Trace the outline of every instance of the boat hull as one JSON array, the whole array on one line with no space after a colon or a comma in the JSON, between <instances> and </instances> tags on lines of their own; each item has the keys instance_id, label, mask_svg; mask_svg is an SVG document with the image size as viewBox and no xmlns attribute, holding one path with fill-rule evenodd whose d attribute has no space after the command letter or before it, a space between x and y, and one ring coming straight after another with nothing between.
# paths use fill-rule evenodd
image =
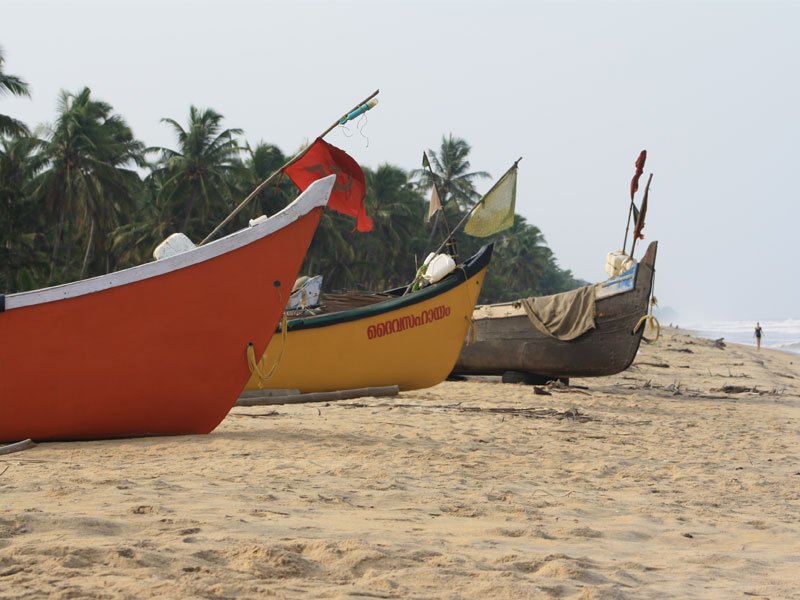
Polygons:
<instances>
[{"instance_id":1,"label":"boat hull","mask_svg":"<svg viewBox=\"0 0 800 600\"><path fill-rule=\"evenodd\" d=\"M546 335L532 324L523 309L514 310L509 307L508 315L480 318L480 309L475 312L476 340L472 343L465 342L453 371L457 375L502 375L509 371L527 374L547 379L567 379L571 377L589 377L611 375L625 370L632 362L641 342L644 327L634 330L641 317L647 314L652 285L657 244L653 241L637 267L633 289L598 299L596 303L596 327L572 340L564 341Z\"/></svg>"},{"instance_id":2,"label":"boat hull","mask_svg":"<svg viewBox=\"0 0 800 600\"><path fill-rule=\"evenodd\" d=\"M156 276L127 277L133 280L124 284L125 271L107 276L43 291L41 296L66 298L18 306L0 314L0 440L65 440L211 432L226 415L250 375L245 351L249 342L262 351L272 336L319 220L330 190L329 180L323 198L275 231L224 253L212 245L234 246L233 235L167 260L179 266ZM134 268L145 272L163 268L158 261ZM189 264L195 251L215 256ZM243 234L256 239L256 233L244 229ZM118 283L103 290L107 280ZM97 291L84 292L88 285Z\"/></svg>"},{"instance_id":3,"label":"boat hull","mask_svg":"<svg viewBox=\"0 0 800 600\"><path fill-rule=\"evenodd\" d=\"M470 317L481 288L492 249L490 245L464 266L441 281L416 292L353 310L307 318L290 320L284 348L279 361L283 339L279 333L274 336L260 364L261 372L266 373L278 362L273 375L264 383L255 375L247 383L246 390L271 389L295 389L305 393L397 385L403 391L433 386L444 380L453 368L463 340L470 326Z\"/></svg>"}]
</instances>

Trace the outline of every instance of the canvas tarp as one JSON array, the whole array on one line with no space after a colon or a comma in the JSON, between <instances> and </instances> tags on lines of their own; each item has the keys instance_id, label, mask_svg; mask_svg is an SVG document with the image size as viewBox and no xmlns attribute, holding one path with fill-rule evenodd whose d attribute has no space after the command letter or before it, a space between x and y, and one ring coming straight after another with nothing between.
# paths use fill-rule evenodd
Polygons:
<instances>
[{"instance_id":1,"label":"canvas tarp","mask_svg":"<svg viewBox=\"0 0 800 600\"><path fill-rule=\"evenodd\" d=\"M591 329L595 328L595 297L596 285L589 285L567 292L549 296L525 298L520 300L532 324L543 333L554 338L566 341L574 339Z\"/></svg>"}]
</instances>

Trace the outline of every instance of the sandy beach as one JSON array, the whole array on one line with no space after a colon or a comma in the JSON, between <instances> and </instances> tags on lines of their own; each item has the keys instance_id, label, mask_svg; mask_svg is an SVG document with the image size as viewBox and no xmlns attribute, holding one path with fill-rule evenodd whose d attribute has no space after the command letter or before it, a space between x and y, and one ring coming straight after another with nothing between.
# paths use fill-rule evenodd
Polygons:
<instances>
[{"instance_id":1,"label":"sandy beach","mask_svg":"<svg viewBox=\"0 0 800 600\"><path fill-rule=\"evenodd\" d=\"M364 398L337 403L235 408L211 435L43 444L0 459L0 598L501 598L800 598L800 355L703 340L680 330L666 329L655 346L643 345L632 367L617 376L572 380L567 388L509 385L492 378L445 382L432 388L387 398Z\"/></svg>"}]
</instances>

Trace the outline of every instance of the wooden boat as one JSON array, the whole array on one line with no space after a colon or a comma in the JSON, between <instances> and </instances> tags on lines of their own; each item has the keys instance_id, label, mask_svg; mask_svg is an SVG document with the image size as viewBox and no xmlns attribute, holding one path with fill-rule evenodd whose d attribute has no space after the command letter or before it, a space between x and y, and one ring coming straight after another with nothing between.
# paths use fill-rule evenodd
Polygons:
<instances>
[{"instance_id":1,"label":"wooden boat","mask_svg":"<svg viewBox=\"0 0 800 600\"><path fill-rule=\"evenodd\" d=\"M443 381L453 368L463 340L470 326L470 317L482 285L493 248L490 244L438 282L404 295L406 286L382 293L357 296L323 296L327 311L320 314L289 319L285 337L280 334L274 336L259 364L260 371L265 375L275 366L271 376L264 382L255 374L247 383L245 390L272 389L291 389L306 393L397 385L402 390L425 388Z\"/></svg>"},{"instance_id":2,"label":"wooden boat","mask_svg":"<svg viewBox=\"0 0 800 600\"><path fill-rule=\"evenodd\" d=\"M208 244L160 260L99 277L0 298L0 410L0 440L9 441L31 438L37 440L93 439L147 435L206 433L214 429L233 405L250 374L247 359L247 343L263 353L278 322L336 178L331 176L316 182L281 212L259 223Z\"/></svg>"},{"instance_id":3,"label":"wooden boat","mask_svg":"<svg viewBox=\"0 0 800 600\"><path fill-rule=\"evenodd\" d=\"M644 327L634 330L641 318L647 314L653 279L657 242L652 242L640 263L622 275L597 285L595 307L595 327L569 341L557 339L544 333L534 326L520 302L478 306L474 313L476 339L471 343L466 340L453 370L453 375L503 375L506 382L542 383L548 380L609 375L623 371L631 364L639 347Z\"/></svg>"}]
</instances>

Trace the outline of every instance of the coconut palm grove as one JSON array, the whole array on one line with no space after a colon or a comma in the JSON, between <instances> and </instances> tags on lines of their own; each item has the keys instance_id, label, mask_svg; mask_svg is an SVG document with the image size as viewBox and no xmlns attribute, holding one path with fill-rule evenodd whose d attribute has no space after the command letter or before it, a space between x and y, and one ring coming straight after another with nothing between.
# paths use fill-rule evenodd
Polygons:
<instances>
[{"instance_id":1,"label":"coconut palm grove","mask_svg":"<svg viewBox=\"0 0 800 600\"><path fill-rule=\"evenodd\" d=\"M151 147L136 138L124 118L88 88L61 92L52 123L32 126L0 113L0 293L15 293L104 274L152 260L152 250L170 234L181 231L198 243L264 180L283 166L292 155L269 143L249 144L242 129L226 127L223 114L191 105L187 115L161 119L174 133L174 147ZM357 232L352 218L325 210L301 272L324 275L325 290L381 290L411 282L418 266L446 237L442 219L427 220L431 184L435 182L449 223L454 224L481 198L474 186L490 174L471 170L468 142L448 133L438 149L427 150L432 169L406 170L386 163L373 170L362 166L367 184L366 209L374 224L372 232ZM557 293L586 284L558 265L539 228L516 214L513 227L488 238L473 238L459 231L454 234L459 258L465 259L488 241L495 241L495 254L479 301L496 302L526 296ZM220 233L224 234L246 226L249 219L278 212L295 198L299 192L287 176L266 187ZM0 95L31 96L23 76L8 74L0 48Z\"/></svg>"}]
</instances>

